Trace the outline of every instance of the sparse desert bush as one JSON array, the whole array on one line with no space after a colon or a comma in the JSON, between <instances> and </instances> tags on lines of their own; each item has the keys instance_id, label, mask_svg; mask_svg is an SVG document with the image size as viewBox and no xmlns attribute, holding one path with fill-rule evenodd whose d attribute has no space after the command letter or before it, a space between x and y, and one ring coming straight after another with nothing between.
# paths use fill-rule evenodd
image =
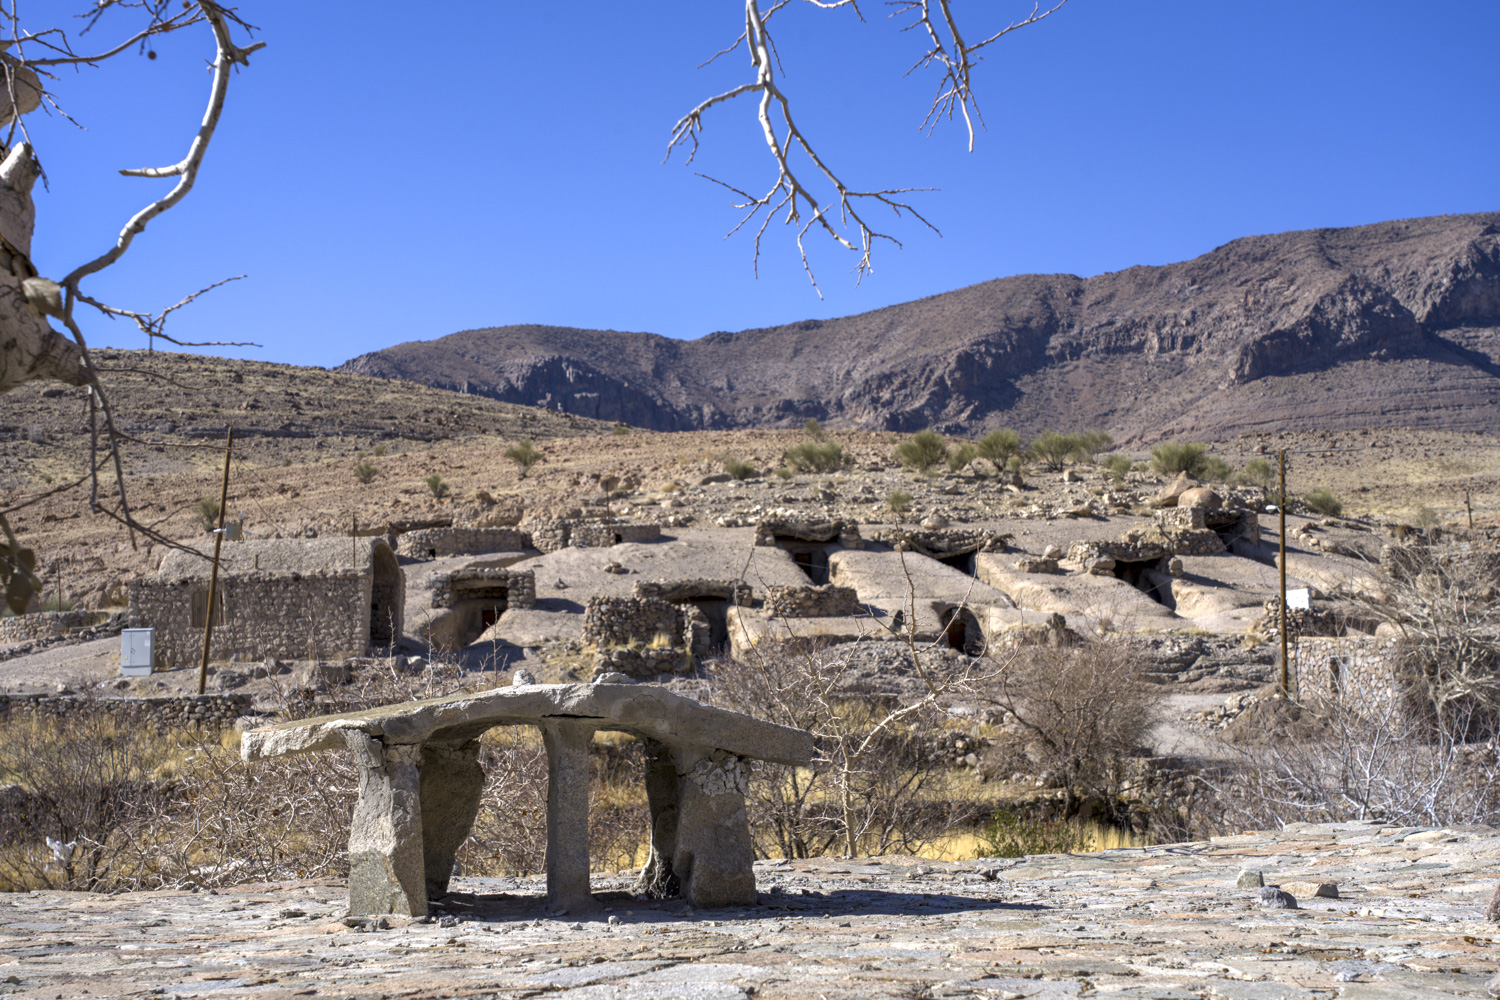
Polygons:
<instances>
[{"instance_id":1,"label":"sparse desert bush","mask_svg":"<svg viewBox=\"0 0 1500 1000\"><path fill-rule=\"evenodd\" d=\"M956 473L960 472L978 457L977 446L970 442L964 442L951 450L947 459L947 465L950 471Z\"/></svg>"},{"instance_id":2,"label":"sparse desert bush","mask_svg":"<svg viewBox=\"0 0 1500 1000\"><path fill-rule=\"evenodd\" d=\"M1224 483L1230 481L1233 475L1232 469L1222 458L1210 455L1205 461L1201 478L1205 481Z\"/></svg>"},{"instance_id":3,"label":"sparse desert bush","mask_svg":"<svg viewBox=\"0 0 1500 1000\"><path fill-rule=\"evenodd\" d=\"M504 457L516 464L519 470L519 475L522 479L532 466L544 460L544 454L534 446L530 438L522 440L516 444L509 447L504 451Z\"/></svg>"},{"instance_id":4,"label":"sparse desert bush","mask_svg":"<svg viewBox=\"0 0 1500 1000\"><path fill-rule=\"evenodd\" d=\"M1152 449L1151 467L1156 473L1164 475L1175 475L1183 473L1200 480L1204 475L1208 459L1207 447L1203 444L1187 442L1163 442Z\"/></svg>"},{"instance_id":5,"label":"sparse desert bush","mask_svg":"<svg viewBox=\"0 0 1500 1000\"><path fill-rule=\"evenodd\" d=\"M1269 463L1262 459L1255 459L1246 463L1244 468L1237 478L1240 483L1261 488L1263 491L1270 489L1275 479L1275 475Z\"/></svg>"},{"instance_id":6,"label":"sparse desert bush","mask_svg":"<svg viewBox=\"0 0 1500 1000\"><path fill-rule=\"evenodd\" d=\"M783 459L785 466L796 473L827 473L837 471L845 466L845 458L841 446L835 441L803 441L787 449Z\"/></svg>"},{"instance_id":7,"label":"sparse desert bush","mask_svg":"<svg viewBox=\"0 0 1500 1000\"><path fill-rule=\"evenodd\" d=\"M1340 500L1326 488L1319 488L1307 494L1304 498L1304 502L1308 508L1318 513L1328 516L1339 516L1342 512L1343 506Z\"/></svg>"},{"instance_id":8,"label":"sparse desert bush","mask_svg":"<svg viewBox=\"0 0 1500 1000\"><path fill-rule=\"evenodd\" d=\"M383 457L387 452L389 446L385 443L379 443L374 446L373 452L376 457Z\"/></svg>"},{"instance_id":9,"label":"sparse desert bush","mask_svg":"<svg viewBox=\"0 0 1500 1000\"><path fill-rule=\"evenodd\" d=\"M612 432L615 436L624 436L630 434L630 427L627 425L622 423L618 423L614 425Z\"/></svg>"},{"instance_id":10,"label":"sparse desert bush","mask_svg":"<svg viewBox=\"0 0 1500 1000\"><path fill-rule=\"evenodd\" d=\"M216 529L220 511L219 501L210 497L205 497L198 500L196 506L196 514L205 531L211 532Z\"/></svg>"},{"instance_id":11,"label":"sparse desert bush","mask_svg":"<svg viewBox=\"0 0 1500 1000\"><path fill-rule=\"evenodd\" d=\"M1030 443L1027 448L1030 458L1043 468L1050 471L1061 471L1067 462L1084 454L1082 442L1077 435L1065 434L1050 430L1043 430Z\"/></svg>"},{"instance_id":12,"label":"sparse desert bush","mask_svg":"<svg viewBox=\"0 0 1500 1000\"><path fill-rule=\"evenodd\" d=\"M1126 648L1103 641L1071 646L1036 646L1017 651L988 697L1013 720L1007 727L1012 739L993 748L999 770L1050 774L1051 784L1064 790L1064 815L1071 815L1080 796L1096 797L1106 803L1117 803L1124 772L1122 761L1138 752L1159 717L1161 694L1146 681L1141 661Z\"/></svg>"},{"instance_id":13,"label":"sparse desert bush","mask_svg":"<svg viewBox=\"0 0 1500 1000\"><path fill-rule=\"evenodd\" d=\"M1127 455L1120 453L1114 453L1104 457L1101 463L1104 469L1110 473L1117 482L1122 481L1124 477L1133 468L1133 462Z\"/></svg>"},{"instance_id":14,"label":"sparse desert bush","mask_svg":"<svg viewBox=\"0 0 1500 1000\"><path fill-rule=\"evenodd\" d=\"M1079 442L1081 451L1091 463L1095 462L1099 454L1106 451L1113 446L1113 440L1111 435L1102 431L1095 430L1085 432L1079 435Z\"/></svg>"},{"instance_id":15,"label":"sparse desert bush","mask_svg":"<svg viewBox=\"0 0 1500 1000\"><path fill-rule=\"evenodd\" d=\"M887 507L894 512L903 513L910 508L913 497L911 493L898 489L888 493L886 500Z\"/></svg>"},{"instance_id":16,"label":"sparse desert bush","mask_svg":"<svg viewBox=\"0 0 1500 1000\"><path fill-rule=\"evenodd\" d=\"M949 451L948 446L941 436L930 430L924 430L899 443L894 450L894 456L903 466L925 474L935 466L947 461Z\"/></svg>"},{"instance_id":17,"label":"sparse desert bush","mask_svg":"<svg viewBox=\"0 0 1500 1000\"><path fill-rule=\"evenodd\" d=\"M444 497L449 493L450 487L442 478L439 473L433 473L424 478L424 482L434 497L440 499Z\"/></svg>"},{"instance_id":18,"label":"sparse desert bush","mask_svg":"<svg viewBox=\"0 0 1500 1000\"><path fill-rule=\"evenodd\" d=\"M41 602L40 607L41 611L57 612L74 610L75 604L66 593L55 593L44 598Z\"/></svg>"},{"instance_id":19,"label":"sparse desert bush","mask_svg":"<svg viewBox=\"0 0 1500 1000\"><path fill-rule=\"evenodd\" d=\"M356 463L353 470L355 477L361 484L368 484L379 475L379 468L370 460L362 458Z\"/></svg>"},{"instance_id":20,"label":"sparse desert bush","mask_svg":"<svg viewBox=\"0 0 1500 1000\"><path fill-rule=\"evenodd\" d=\"M1441 519L1437 512L1428 506L1423 506L1415 513L1415 522L1419 527L1428 528L1439 526Z\"/></svg>"},{"instance_id":21,"label":"sparse desert bush","mask_svg":"<svg viewBox=\"0 0 1500 1000\"><path fill-rule=\"evenodd\" d=\"M774 470L774 474L780 479L784 481L792 478L794 474L791 469L785 466L781 466Z\"/></svg>"},{"instance_id":22,"label":"sparse desert bush","mask_svg":"<svg viewBox=\"0 0 1500 1000\"><path fill-rule=\"evenodd\" d=\"M825 432L820 423L815 419L810 418L805 423L803 428L805 435L817 441L823 441L825 438Z\"/></svg>"},{"instance_id":23,"label":"sparse desert bush","mask_svg":"<svg viewBox=\"0 0 1500 1000\"><path fill-rule=\"evenodd\" d=\"M737 481L742 481L758 476L759 472L754 465L734 457L729 457L724 459L723 465L724 471Z\"/></svg>"},{"instance_id":24,"label":"sparse desert bush","mask_svg":"<svg viewBox=\"0 0 1500 1000\"><path fill-rule=\"evenodd\" d=\"M1023 450L1019 435L1012 429L997 429L986 434L977 444L978 456L992 463L998 471L1006 469L1012 457L1017 456Z\"/></svg>"}]
</instances>

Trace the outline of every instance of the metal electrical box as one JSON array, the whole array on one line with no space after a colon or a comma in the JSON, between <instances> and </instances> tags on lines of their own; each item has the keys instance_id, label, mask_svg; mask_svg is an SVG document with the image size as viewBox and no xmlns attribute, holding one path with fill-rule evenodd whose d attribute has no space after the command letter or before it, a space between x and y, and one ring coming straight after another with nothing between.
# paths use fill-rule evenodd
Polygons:
<instances>
[{"instance_id":1,"label":"metal electrical box","mask_svg":"<svg viewBox=\"0 0 1500 1000\"><path fill-rule=\"evenodd\" d=\"M154 628L122 629L121 636L121 676L144 676L152 674L154 665Z\"/></svg>"}]
</instances>

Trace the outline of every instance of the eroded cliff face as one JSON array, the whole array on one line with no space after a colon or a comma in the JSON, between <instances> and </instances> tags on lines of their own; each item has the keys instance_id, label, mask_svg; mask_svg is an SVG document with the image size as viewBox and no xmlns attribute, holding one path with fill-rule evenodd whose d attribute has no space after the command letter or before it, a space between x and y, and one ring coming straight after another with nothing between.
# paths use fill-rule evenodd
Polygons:
<instances>
[{"instance_id":1,"label":"eroded cliff face","mask_svg":"<svg viewBox=\"0 0 1500 1000\"><path fill-rule=\"evenodd\" d=\"M1105 427L1124 440L1145 440L1185 431L1214 436L1266 428L1277 420L1315 428L1402 424L1466 430L1500 430L1500 212L1241 238L1191 261L1158 267L1137 267L1084 279L1068 275L1026 275L997 280L861 315L680 341L644 334L529 326L470 331L373 352L346 363L344 370L431 384L658 430L797 425L811 417L843 425L904 431L930 427L967 434L1006 424L1020 429Z\"/></svg>"}]
</instances>

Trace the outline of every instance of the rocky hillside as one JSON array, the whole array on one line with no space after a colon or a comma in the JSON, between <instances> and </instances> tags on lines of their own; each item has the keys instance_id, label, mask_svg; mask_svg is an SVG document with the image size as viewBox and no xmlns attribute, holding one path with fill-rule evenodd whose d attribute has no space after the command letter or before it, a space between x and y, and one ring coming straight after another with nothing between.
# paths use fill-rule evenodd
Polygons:
<instances>
[{"instance_id":1,"label":"rocky hillside","mask_svg":"<svg viewBox=\"0 0 1500 1000\"><path fill-rule=\"evenodd\" d=\"M855 316L678 341L656 335L527 325L468 331L425 342L410 342L355 358L341 367L347 371L446 388L659 430L798 425L811 417L839 426L906 431L927 427L970 433L996 426L1108 429L1125 442L1188 435L1210 438L1251 431L1399 426L1471 430L1500 430L1500 212L1241 238L1188 262L1083 277L1023 274Z\"/></svg>"}]
</instances>

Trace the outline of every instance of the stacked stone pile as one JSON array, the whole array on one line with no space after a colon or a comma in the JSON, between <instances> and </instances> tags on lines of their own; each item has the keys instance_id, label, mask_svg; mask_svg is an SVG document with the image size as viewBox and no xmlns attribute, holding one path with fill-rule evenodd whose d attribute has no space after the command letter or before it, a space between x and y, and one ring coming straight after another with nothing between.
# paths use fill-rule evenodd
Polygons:
<instances>
[{"instance_id":1,"label":"stacked stone pile","mask_svg":"<svg viewBox=\"0 0 1500 1000\"><path fill-rule=\"evenodd\" d=\"M657 640L657 636L667 636L671 645L677 645L683 629L683 616L679 606L663 599L651 597L594 597L589 600L584 613L583 633L585 641L601 646L632 645L645 645Z\"/></svg>"},{"instance_id":2,"label":"stacked stone pile","mask_svg":"<svg viewBox=\"0 0 1500 1000\"><path fill-rule=\"evenodd\" d=\"M157 730L198 726L216 729L231 727L239 718L250 713L252 700L249 695L209 694L198 696L161 696L141 698L100 698L66 694L51 695L35 694L0 694L0 718L9 719L14 711L31 712L61 718L86 710L102 710L117 716L122 723L149 726Z\"/></svg>"},{"instance_id":3,"label":"stacked stone pile","mask_svg":"<svg viewBox=\"0 0 1500 1000\"><path fill-rule=\"evenodd\" d=\"M71 612L46 612L0 620L0 628L11 626L9 637L0 632L0 645L11 644L0 650L0 661L31 654L54 646L80 643L117 634L125 625L126 618L123 613L110 614L99 612L75 611ZM83 622L74 626L68 622Z\"/></svg>"}]
</instances>

